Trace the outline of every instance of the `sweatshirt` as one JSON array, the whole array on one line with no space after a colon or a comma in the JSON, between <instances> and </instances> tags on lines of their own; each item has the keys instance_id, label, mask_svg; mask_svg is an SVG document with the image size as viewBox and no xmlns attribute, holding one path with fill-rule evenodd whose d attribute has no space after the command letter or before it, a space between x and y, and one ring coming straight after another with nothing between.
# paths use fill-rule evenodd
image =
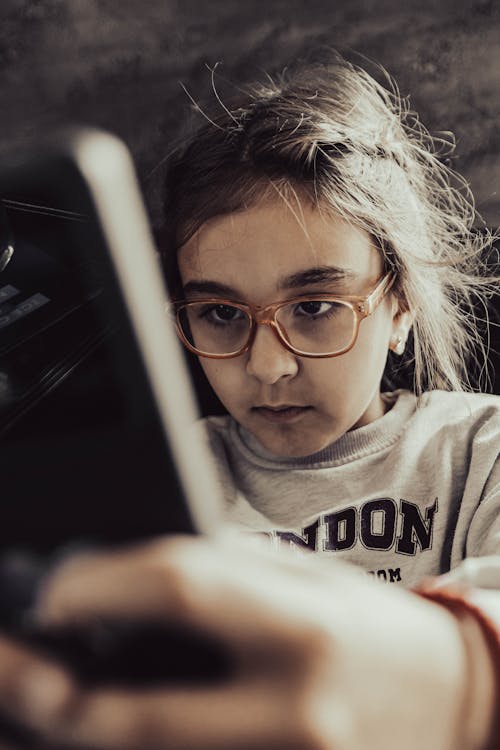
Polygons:
<instances>
[{"instance_id":1,"label":"sweatshirt","mask_svg":"<svg viewBox=\"0 0 500 750\"><path fill-rule=\"evenodd\" d=\"M368 573L384 581L412 588L426 577L439 575L461 568L463 578L482 586L500 589L500 396L431 391L418 398L412 392L401 390L383 395L390 407L382 418L347 433L314 455L294 458L275 456L262 447L255 438L229 416L209 417L205 420L210 444L215 457L228 523L243 533L259 534L273 545L309 550L361 566Z\"/></svg>"}]
</instances>

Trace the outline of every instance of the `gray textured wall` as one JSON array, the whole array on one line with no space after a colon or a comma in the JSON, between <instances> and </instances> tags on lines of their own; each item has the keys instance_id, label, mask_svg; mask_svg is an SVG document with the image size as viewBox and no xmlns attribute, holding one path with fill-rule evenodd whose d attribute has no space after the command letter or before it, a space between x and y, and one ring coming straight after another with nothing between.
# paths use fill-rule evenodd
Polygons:
<instances>
[{"instance_id":1,"label":"gray textured wall","mask_svg":"<svg viewBox=\"0 0 500 750\"><path fill-rule=\"evenodd\" d=\"M403 94L408 94L430 130L454 130L459 144L455 166L467 175L481 211L490 225L500 225L500 0L440 0L262 0L64 0L0 0L0 89L2 104L0 153L34 132L48 129L72 119L108 127L123 137L133 152L144 186L151 187L147 176L168 149L168 142L186 108L187 99L178 82L183 81L195 96L201 95L211 82L205 64L223 63L220 72L233 78L251 77L254 70L271 68L319 42L357 50L381 62L398 80Z\"/></svg>"}]
</instances>

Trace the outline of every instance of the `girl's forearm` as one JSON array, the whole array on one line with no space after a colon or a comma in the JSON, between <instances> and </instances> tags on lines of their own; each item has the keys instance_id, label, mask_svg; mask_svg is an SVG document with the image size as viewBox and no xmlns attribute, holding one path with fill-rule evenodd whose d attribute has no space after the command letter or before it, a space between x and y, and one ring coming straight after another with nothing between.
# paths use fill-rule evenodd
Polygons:
<instances>
[{"instance_id":1,"label":"girl's forearm","mask_svg":"<svg viewBox=\"0 0 500 750\"><path fill-rule=\"evenodd\" d=\"M442 587L437 579L423 584L417 591L421 596L445 607L456 617L467 655L469 676L463 702L463 711L459 742L459 747L465 750L497 750L500 746L500 628L474 601L473 589L455 584Z\"/></svg>"}]
</instances>

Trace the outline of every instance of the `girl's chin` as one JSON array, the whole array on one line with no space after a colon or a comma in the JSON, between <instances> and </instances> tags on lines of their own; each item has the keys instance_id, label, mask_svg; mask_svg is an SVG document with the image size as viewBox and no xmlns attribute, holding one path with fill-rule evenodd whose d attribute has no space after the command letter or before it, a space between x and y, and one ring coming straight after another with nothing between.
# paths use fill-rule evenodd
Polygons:
<instances>
[{"instance_id":1,"label":"girl's chin","mask_svg":"<svg viewBox=\"0 0 500 750\"><path fill-rule=\"evenodd\" d=\"M310 436L302 430L285 429L284 427L278 429L261 431L250 430L259 443L268 451L277 457L284 458L303 458L319 452L328 446L337 439L341 435L330 434L327 436L320 436L316 433Z\"/></svg>"}]
</instances>

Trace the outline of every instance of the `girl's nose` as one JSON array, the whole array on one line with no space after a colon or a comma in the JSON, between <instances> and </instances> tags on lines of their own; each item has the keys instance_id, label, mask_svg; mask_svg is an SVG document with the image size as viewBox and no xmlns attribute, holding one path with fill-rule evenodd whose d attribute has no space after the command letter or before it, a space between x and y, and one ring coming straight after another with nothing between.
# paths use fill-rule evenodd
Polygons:
<instances>
[{"instance_id":1,"label":"girl's nose","mask_svg":"<svg viewBox=\"0 0 500 750\"><path fill-rule=\"evenodd\" d=\"M293 377L297 374L299 367L298 358L283 346L271 328L267 325L259 325L253 342L249 352L246 367L249 374L255 377L264 384L271 385L284 377Z\"/></svg>"}]
</instances>

